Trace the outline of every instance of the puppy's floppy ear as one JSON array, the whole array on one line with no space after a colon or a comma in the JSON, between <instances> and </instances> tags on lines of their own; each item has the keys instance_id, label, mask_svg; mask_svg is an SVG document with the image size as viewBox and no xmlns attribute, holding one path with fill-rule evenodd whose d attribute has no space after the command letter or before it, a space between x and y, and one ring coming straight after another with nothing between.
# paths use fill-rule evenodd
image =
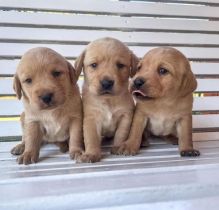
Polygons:
<instances>
[{"instance_id":1,"label":"puppy's floppy ear","mask_svg":"<svg viewBox=\"0 0 219 210\"><path fill-rule=\"evenodd\" d=\"M130 74L131 78L132 77L136 74L137 70L137 66L139 61L138 57L133 53L131 51L131 61Z\"/></svg>"},{"instance_id":2,"label":"puppy's floppy ear","mask_svg":"<svg viewBox=\"0 0 219 210\"><path fill-rule=\"evenodd\" d=\"M188 66L188 71L187 71L183 74L182 78L181 89L180 87L182 97L192 93L193 92L194 92L197 87L197 81L194 74L193 73L191 69L189 63Z\"/></svg>"},{"instance_id":3,"label":"puppy's floppy ear","mask_svg":"<svg viewBox=\"0 0 219 210\"><path fill-rule=\"evenodd\" d=\"M68 66L69 73L71 82L74 84L76 84L78 79L80 75L76 75L76 72L74 68L70 62L66 61Z\"/></svg>"},{"instance_id":4,"label":"puppy's floppy ear","mask_svg":"<svg viewBox=\"0 0 219 210\"><path fill-rule=\"evenodd\" d=\"M79 76L81 73L83 68L83 64L86 50L85 52L85 49L75 61L74 67L75 67L76 74Z\"/></svg>"},{"instance_id":5,"label":"puppy's floppy ear","mask_svg":"<svg viewBox=\"0 0 219 210\"><path fill-rule=\"evenodd\" d=\"M20 100L22 95L22 91L21 93L22 90L20 81L17 74L14 75L13 84L13 88L15 92L18 99Z\"/></svg>"}]
</instances>

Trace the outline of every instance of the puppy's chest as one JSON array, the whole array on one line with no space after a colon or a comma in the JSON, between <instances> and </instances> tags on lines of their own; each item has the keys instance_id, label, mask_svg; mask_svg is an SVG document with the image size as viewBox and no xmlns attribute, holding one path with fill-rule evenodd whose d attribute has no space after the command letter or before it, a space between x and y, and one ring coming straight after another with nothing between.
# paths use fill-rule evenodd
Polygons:
<instances>
[{"instance_id":1,"label":"puppy's chest","mask_svg":"<svg viewBox=\"0 0 219 210\"><path fill-rule=\"evenodd\" d=\"M51 116L48 117L43 119L40 123L43 134L43 140L49 142L53 142L64 141L68 139L69 137L68 127L66 125L67 123L61 119L61 121L59 118L59 120Z\"/></svg>"},{"instance_id":2,"label":"puppy's chest","mask_svg":"<svg viewBox=\"0 0 219 210\"><path fill-rule=\"evenodd\" d=\"M175 134L176 132L176 119L172 118L170 118L162 116L157 116L155 117L150 117L149 120L147 127L147 128L153 135L160 136L165 136L171 134Z\"/></svg>"},{"instance_id":3,"label":"puppy's chest","mask_svg":"<svg viewBox=\"0 0 219 210\"><path fill-rule=\"evenodd\" d=\"M115 131L117 126L117 123L119 116L114 113L113 110L112 110L107 107L106 106L103 110L102 108L102 135L107 137L111 137L114 136Z\"/></svg>"}]
</instances>

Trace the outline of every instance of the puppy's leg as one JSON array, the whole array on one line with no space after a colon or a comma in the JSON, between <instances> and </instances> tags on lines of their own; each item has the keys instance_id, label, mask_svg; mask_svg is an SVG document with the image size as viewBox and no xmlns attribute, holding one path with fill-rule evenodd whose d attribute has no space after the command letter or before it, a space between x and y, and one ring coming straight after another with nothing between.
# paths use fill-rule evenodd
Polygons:
<instances>
[{"instance_id":1,"label":"puppy's leg","mask_svg":"<svg viewBox=\"0 0 219 210\"><path fill-rule=\"evenodd\" d=\"M85 153L77 158L77 162L96 162L100 161L101 157L101 130L100 123L98 127L98 124L94 118L85 118L84 121L84 128L83 126L84 135Z\"/></svg>"},{"instance_id":2,"label":"puppy's leg","mask_svg":"<svg viewBox=\"0 0 219 210\"><path fill-rule=\"evenodd\" d=\"M183 156L199 156L200 154L201 153L197 150L193 149L192 134L192 115L186 115L188 116L184 116L177 124L177 132L179 140L179 145L180 155Z\"/></svg>"},{"instance_id":3,"label":"puppy's leg","mask_svg":"<svg viewBox=\"0 0 219 210\"><path fill-rule=\"evenodd\" d=\"M18 159L18 163L27 165L28 164L35 163L38 161L39 157L39 153L42 140L42 132L41 132L39 123L35 122L25 123L24 135L25 141L25 148L24 152Z\"/></svg>"},{"instance_id":4,"label":"puppy's leg","mask_svg":"<svg viewBox=\"0 0 219 210\"><path fill-rule=\"evenodd\" d=\"M128 140L119 148L118 152L119 154L130 155L134 155L138 153L141 144L142 138L142 137L145 127L146 127L147 119L144 114L136 109L133 120L132 124L131 129Z\"/></svg>"},{"instance_id":5,"label":"puppy's leg","mask_svg":"<svg viewBox=\"0 0 219 210\"><path fill-rule=\"evenodd\" d=\"M70 157L73 159L77 158L78 156L82 154L83 135L82 124L82 119L78 118L73 120L70 126L70 134L69 145L69 149Z\"/></svg>"},{"instance_id":6,"label":"puppy's leg","mask_svg":"<svg viewBox=\"0 0 219 210\"><path fill-rule=\"evenodd\" d=\"M16 146L11 149L11 154L15 155L19 155L23 154L23 153L25 149L25 145L24 136L23 134L21 143L17 144ZM24 135L24 125L25 113L23 112L20 117L22 132Z\"/></svg>"},{"instance_id":7,"label":"puppy's leg","mask_svg":"<svg viewBox=\"0 0 219 210\"><path fill-rule=\"evenodd\" d=\"M125 115L120 119L120 121L114 137L113 148L112 146L111 153L114 154L118 154L119 147L121 146L121 145L128 137L131 125L132 118L132 114L129 113Z\"/></svg>"}]
</instances>

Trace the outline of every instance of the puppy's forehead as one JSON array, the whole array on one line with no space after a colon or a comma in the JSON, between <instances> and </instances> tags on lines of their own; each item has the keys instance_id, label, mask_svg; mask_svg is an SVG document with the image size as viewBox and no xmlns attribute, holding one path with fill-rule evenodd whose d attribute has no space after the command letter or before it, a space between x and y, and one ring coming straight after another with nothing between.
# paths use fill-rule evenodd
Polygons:
<instances>
[{"instance_id":1,"label":"puppy's forehead","mask_svg":"<svg viewBox=\"0 0 219 210\"><path fill-rule=\"evenodd\" d=\"M128 47L118 40L110 38L104 38L92 42L87 46L86 51L85 59L92 58L92 57L97 58L105 57L108 58L110 57L111 58L118 56L121 58L129 58L130 54Z\"/></svg>"},{"instance_id":2,"label":"puppy's forehead","mask_svg":"<svg viewBox=\"0 0 219 210\"><path fill-rule=\"evenodd\" d=\"M159 47L161 48L156 48L151 50L147 53L145 55L143 59L148 60L165 60L171 62L178 61L187 61L187 58L179 51L173 48L167 47Z\"/></svg>"},{"instance_id":3,"label":"puppy's forehead","mask_svg":"<svg viewBox=\"0 0 219 210\"><path fill-rule=\"evenodd\" d=\"M189 62L187 58L179 51L173 48L167 47L159 47L161 48L156 48L151 50L147 53L145 55L142 60L142 63L145 64L157 64L155 65L165 64L165 63L170 65L174 67L185 65L189 65Z\"/></svg>"},{"instance_id":4,"label":"puppy's forehead","mask_svg":"<svg viewBox=\"0 0 219 210\"><path fill-rule=\"evenodd\" d=\"M59 54L51 49L47 48L33 48L25 53L22 57L19 63L17 70L18 73L28 71L41 70L45 70L45 71L49 68L55 68L53 67L62 68L66 68L67 66L67 62L66 62L64 57L63 57Z\"/></svg>"}]
</instances>

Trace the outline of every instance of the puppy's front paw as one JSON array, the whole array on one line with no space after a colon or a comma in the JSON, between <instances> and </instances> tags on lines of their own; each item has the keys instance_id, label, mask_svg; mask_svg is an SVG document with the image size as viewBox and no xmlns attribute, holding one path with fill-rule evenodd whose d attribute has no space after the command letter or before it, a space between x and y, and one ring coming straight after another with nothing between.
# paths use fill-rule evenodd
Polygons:
<instances>
[{"instance_id":1,"label":"puppy's front paw","mask_svg":"<svg viewBox=\"0 0 219 210\"><path fill-rule=\"evenodd\" d=\"M70 156L70 158L74 160L75 158L77 160L82 154L82 150L80 149L75 149L73 150L72 150L69 152Z\"/></svg>"},{"instance_id":2,"label":"puppy's front paw","mask_svg":"<svg viewBox=\"0 0 219 210\"><path fill-rule=\"evenodd\" d=\"M133 156L137 154L139 150L139 149L135 147L131 144L130 145L127 141L126 143L122 144L117 151L117 153L115 154L122 155L127 155L125 156L131 155Z\"/></svg>"},{"instance_id":3,"label":"puppy's front paw","mask_svg":"<svg viewBox=\"0 0 219 210\"><path fill-rule=\"evenodd\" d=\"M29 164L38 162L39 156L39 154L35 152L24 152L18 159L18 164L23 164L27 165Z\"/></svg>"},{"instance_id":4,"label":"puppy's front paw","mask_svg":"<svg viewBox=\"0 0 219 210\"><path fill-rule=\"evenodd\" d=\"M190 150L182 150L180 153L181 156L184 157L195 157L200 156L200 152L198 150L192 149L188 149Z\"/></svg>"},{"instance_id":5,"label":"puppy's front paw","mask_svg":"<svg viewBox=\"0 0 219 210\"><path fill-rule=\"evenodd\" d=\"M99 162L101 158L101 155L99 154L87 154L85 153L77 157L76 162L79 163L92 163Z\"/></svg>"},{"instance_id":6,"label":"puppy's front paw","mask_svg":"<svg viewBox=\"0 0 219 210\"><path fill-rule=\"evenodd\" d=\"M119 152L120 146L112 146L111 151L110 149L111 154L118 155L119 155Z\"/></svg>"},{"instance_id":7,"label":"puppy's front paw","mask_svg":"<svg viewBox=\"0 0 219 210\"><path fill-rule=\"evenodd\" d=\"M25 144L21 143L19 144L18 144L14 147L11 149L11 154L15 155L19 155L23 154L25 148Z\"/></svg>"}]
</instances>

